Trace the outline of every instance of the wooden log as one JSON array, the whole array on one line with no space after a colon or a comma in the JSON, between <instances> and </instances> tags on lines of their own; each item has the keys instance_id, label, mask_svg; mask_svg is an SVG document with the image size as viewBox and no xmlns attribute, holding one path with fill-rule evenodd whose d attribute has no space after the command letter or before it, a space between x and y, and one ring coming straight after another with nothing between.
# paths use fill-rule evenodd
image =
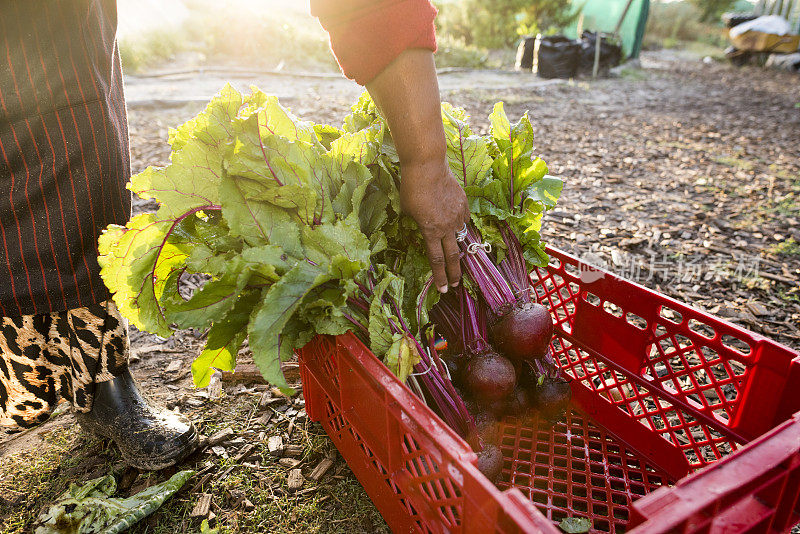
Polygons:
<instances>
[{"instance_id":1,"label":"wooden log","mask_svg":"<svg viewBox=\"0 0 800 534\"><path fill-rule=\"evenodd\" d=\"M325 458L313 469L309 476L310 479L316 481L323 477L333 464L333 459Z\"/></svg>"},{"instance_id":2,"label":"wooden log","mask_svg":"<svg viewBox=\"0 0 800 534\"><path fill-rule=\"evenodd\" d=\"M190 513L190 517L197 518L205 518L209 515L212 497L212 494L205 493L200 495L198 500L194 507Z\"/></svg>"},{"instance_id":3,"label":"wooden log","mask_svg":"<svg viewBox=\"0 0 800 534\"><path fill-rule=\"evenodd\" d=\"M301 469L297 468L291 470L288 475L287 482L289 489L294 491L301 488L305 481Z\"/></svg>"}]
</instances>

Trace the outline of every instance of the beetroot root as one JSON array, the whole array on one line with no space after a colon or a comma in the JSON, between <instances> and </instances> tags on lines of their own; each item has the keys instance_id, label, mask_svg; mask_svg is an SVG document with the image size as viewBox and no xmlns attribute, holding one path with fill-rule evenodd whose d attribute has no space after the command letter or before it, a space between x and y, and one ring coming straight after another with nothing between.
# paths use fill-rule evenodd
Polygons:
<instances>
[{"instance_id":1,"label":"beetroot root","mask_svg":"<svg viewBox=\"0 0 800 534\"><path fill-rule=\"evenodd\" d=\"M475 422L477 434L480 441L486 443L497 443L500 437L498 420L492 412L480 409L475 412L471 412Z\"/></svg>"},{"instance_id":2,"label":"beetroot root","mask_svg":"<svg viewBox=\"0 0 800 534\"><path fill-rule=\"evenodd\" d=\"M531 406L531 397L527 389L518 385L507 400L507 413L516 416L524 416Z\"/></svg>"},{"instance_id":3,"label":"beetroot root","mask_svg":"<svg viewBox=\"0 0 800 534\"><path fill-rule=\"evenodd\" d=\"M552 319L547 309L539 303L524 303L513 308L490 327L490 334L495 348L506 357L516 360L531 360L544 357L554 330Z\"/></svg>"},{"instance_id":4,"label":"beetroot root","mask_svg":"<svg viewBox=\"0 0 800 534\"><path fill-rule=\"evenodd\" d=\"M490 444L485 444L482 451L477 454L477 467L491 482L495 482L502 471L503 465L503 459L501 451L496 445Z\"/></svg>"},{"instance_id":5,"label":"beetroot root","mask_svg":"<svg viewBox=\"0 0 800 534\"><path fill-rule=\"evenodd\" d=\"M542 417L547 420L553 422L561 418L567 410L571 397L571 389L569 383L559 378L545 378L542 384L537 387L534 394L534 398L537 409Z\"/></svg>"},{"instance_id":6,"label":"beetroot root","mask_svg":"<svg viewBox=\"0 0 800 534\"><path fill-rule=\"evenodd\" d=\"M487 351L473 357L469 362L464 372L464 387L480 402L487 404L504 399L513 391L516 384L516 372L512 363L506 358L492 351Z\"/></svg>"}]
</instances>

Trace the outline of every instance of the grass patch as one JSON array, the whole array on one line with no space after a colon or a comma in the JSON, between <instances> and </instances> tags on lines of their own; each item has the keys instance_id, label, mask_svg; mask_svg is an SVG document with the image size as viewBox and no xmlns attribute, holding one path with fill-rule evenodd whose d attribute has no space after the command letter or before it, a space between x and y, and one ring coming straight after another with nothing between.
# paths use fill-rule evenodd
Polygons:
<instances>
[{"instance_id":1,"label":"grass patch","mask_svg":"<svg viewBox=\"0 0 800 534\"><path fill-rule=\"evenodd\" d=\"M99 470L109 472L116 457L103 451L103 442L82 433L77 425L42 433L42 444L27 451L6 456L0 459L0 534L13 534L31 532L33 522L44 506L52 502L67 489L70 483L89 480L89 475ZM91 473L80 470L80 464L90 464Z\"/></svg>"},{"instance_id":2,"label":"grass patch","mask_svg":"<svg viewBox=\"0 0 800 534\"><path fill-rule=\"evenodd\" d=\"M785 216L798 216L800 213L800 199L798 199L798 195L794 193L789 193L782 197L772 204L769 211Z\"/></svg>"},{"instance_id":3,"label":"grass patch","mask_svg":"<svg viewBox=\"0 0 800 534\"><path fill-rule=\"evenodd\" d=\"M662 146L662 147L678 149L685 150L700 150L700 148L696 147L691 144L686 142L676 141L658 141L656 146Z\"/></svg>"},{"instance_id":4,"label":"grass patch","mask_svg":"<svg viewBox=\"0 0 800 534\"><path fill-rule=\"evenodd\" d=\"M290 439L285 438L290 423L277 411L268 427L254 427L249 421L261 414L257 409L258 397L224 396L210 403L194 418L206 436L225 427L233 428L235 436L264 432L264 438L248 437L246 442L256 445L251 457L240 462L204 453L196 469L210 468L214 473L208 482L195 493L179 492L152 515L133 527L130 532L134 534L175 534L179 532L200 532L201 520L189 516L201 493L212 494L212 510L216 516L210 526L222 534L233 534L243 532L267 532L279 534L343 533L388 533L389 529L363 489L340 457L326 475L318 482L307 479L300 491L289 491L287 478L291 467L282 465L267 449L267 437L282 433L286 444L302 446L302 453L295 458L302 462L298 466L306 476L324 457L337 456L335 448L320 425L306 420L294 427ZM199 481L196 476L186 484L190 490ZM244 510L244 498L255 506L252 510Z\"/></svg>"},{"instance_id":5,"label":"grass patch","mask_svg":"<svg viewBox=\"0 0 800 534\"><path fill-rule=\"evenodd\" d=\"M488 51L473 45L468 45L464 41L446 35L437 38L437 51L435 55L435 63L438 68L457 67L478 69L487 67L489 63L489 56Z\"/></svg>"},{"instance_id":6,"label":"grass patch","mask_svg":"<svg viewBox=\"0 0 800 534\"><path fill-rule=\"evenodd\" d=\"M120 40L119 44L120 58L126 72L133 73L140 72L163 63L171 59L177 54L191 49L185 29L174 30L154 29L141 35L135 39L128 38Z\"/></svg>"},{"instance_id":7,"label":"grass patch","mask_svg":"<svg viewBox=\"0 0 800 534\"><path fill-rule=\"evenodd\" d=\"M621 78L631 81L642 81L648 79L648 74L642 69L626 67L620 70L619 73Z\"/></svg>"},{"instance_id":8,"label":"grass patch","mask_svg":"<svg viewBox=\"0 0 800 534\"><path fill-rule=\"evenodd\" d=\"M786 301L790 301L800 303L800 288L795 287L787 289L783 286L778 288L778 297L782 300Z\"/></svg>"},{"instance_id":9,"label":"grass patch","mask_svg":"<svg viewBox=\"0 0 800 534\"><path fill-rule=\"evenodd\" d=\"M755 165L755 163L751 161L747 160L734 156L723 155L714 157L713 160L717 163L725 165L747 171L752 170Z\"/></svg>"},{"instance_id":10,"label":"grass patch","mask_svg":"<svg viewBox=\"0 0 800 534\"><path fill-rule=\"evenodd\" d=\"M198 492L212 494L212 509L216 517L210 526L219 529L219 534L232 534L242 532L267 532L279 534L340 533L388 533L389 529L359 483L340 459L324 478L316 483L308 479L300 491L294 492L288 489L287 478L290 468L279 463L277 459L269 454L265 442L260 442L247 465L240 465L232 460L215 457L209 460L217 474ZM169 534L200 531L200 520L189 516L200 494L182 492L166 502L160 509L130 530L131 534ZM333 453L335 449L319 425L307 422L294 430L290 443L304 445L304 451L298 459L305 475L323 458ZM243 509L243 498L255 505L253 510L247 511ZM285 430L286 424L282 423L273 433ZM194 479L186 483L189 488L198 481ZM228 472L224 479L218 474Z\"/></svg>"},{"instance_id":11,"label":"grass patch","mask_svg":"<svg viewBox=\"0 0 800 534\"><path fill-rule=\"evenodd\" d=\"M678 43L676 47L691 52L697 56L708 57L718 62L723 62L727 61L723 50L728 46L727 39L721 36L708 42L702 40L698 40Z\"/></svg>"},{"instance_id":12,"label":"grass patch","mask_svg":"<svg viewBox=\"0 0 800 534\"><path fill-rule=\"evenodd\" d=\"M768 252L772 254L790 256L800 256L800 243L797 242L791 237L771 247Z\"/></svg>"},{"instance_id":13,"label":"grass patch","mask_svg":"<svg viewBox=\"0 0 800 534\"><path fill-rule=\"evenodd\" d=\"M266 427L255 421L265 412L257 407L260 394L243 393L238 395L223 395L220 399L209 401L191 416L203 434L208 435L229 426L242 444L224 445L230 458L220 457L208 450L194 454L181 465L160 472L140 473L122 466L117 451L109 443L81 433L77 424L42 433L42 443L31 446L29 451L0 457L0 534L19 534L31 532L34 521L44 506L52 503L72 483L80 483L114 472L119 482L133 473L134 479L120 489L117 496L127 497L145 487L164 481L178 469L191 468L213 474L204 485L192 491L200 479L197 475L155 512L130 529L133 534L175 534L201 531L201 519L189 517L201 493L211 493L215 518L210 524L221 534L233 534L243 532L266 532L283 534L342 533L389 533L388 527L319 424L297 419L289 436L289 421L277 406L269 423ZM333 467L317 482L307 478L299 492L288 489L288 474L291 467L280 463L267 449L267 437L276 434L283 435L285 445L298 445L303 450L295 456L305 477L325 457L335 458ZM238 463L232 458L248 444L255 446L252 454ZM255 506L246 510L245 499ZM300 404L293 404L296 411L302 409Z\"/></svg>"},{"instance_id":14,"label":"grass patch","mask_svg":"<svg viewBox=\"0 0 800 534\"><path fill-rule=\"evenodd\" d=\"M794 179L789 187L789 190L780 196L776 196L775 200L771 202L766 210L772 213L776 213L782 216L796 217L800 216L800 179Z\"/></svg>"}]
</instances>

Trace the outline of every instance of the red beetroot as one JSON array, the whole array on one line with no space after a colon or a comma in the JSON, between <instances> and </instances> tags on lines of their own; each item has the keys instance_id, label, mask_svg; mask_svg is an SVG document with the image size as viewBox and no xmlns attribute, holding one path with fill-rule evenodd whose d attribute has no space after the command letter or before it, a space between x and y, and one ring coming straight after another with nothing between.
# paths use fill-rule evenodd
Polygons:
<instances>
[{"instance_id":1,"label":"red beetroot","mask_svg":"<svg viewBox=\"0 0 800 534\"><path fill-rule=\"evenodd\" d=\"M485 444L482 451L477 454L477 467L491 482L495 482L502 471L503 465L503 459L501 451L496 445L490 444Z\"/></svg>"},{"instance_id":2,"label":"red beetroot","mask_svg":"<svg viewBox=\"0 0 800 534\"><path fill-rule=\"evenodd\" d=\"M539 303L524 303L513 308L490 327L490 334L495 348L506 357L517 360L532 360L542 358L546 352L554 330L552 319L547 309Z\"/></svg>"},{"instance_id":3,"label":"red beetroot","mask_svg":"<svg viewBox=\"0 0 800 534\"><path fill-rule=\"evenodd\" d=\"M571 397L571 389L569 383L560 378L554 378L546 377L536 389L534 395L536 407L542 417L547 420L553 422L559 420L565 413L568 408Z\"/></svg>"},{"instance_id":4,"label":"red beetroot","mask_svg":"<svg viewBox=\"0 0 800 534\"><path fill-rule=\"evenodd\" d=\"M485 443L497 443L499 437L499 426L497 418L489 411L478 408L478 410L470 413L472 414L475 421L476 430L481 441Z\"/></svg>"},{"instance_id":5,"label":"red beetroot","mask_svg":"<svg viewBox=\"0 0 800 534\"><path fill-rule=\"evenodd\" d=\"M506 405L507 413L520 417L524 416L530 407L531 403L530 395L524 387L517 386L508 399Z\"/></svg>"},{"instance_id":6,"label":"red beetroot","mask_svg":"<svg viewBox=\"0 0 800 534\"><path fill-rule=\"evenodd\" d=\"M507 395L500 399L488 402L484 405L485 409L491 413L498 418L502 418L507 412L508 405L508 401L510 397L513 393L513 391Z\"/></svg>"},{"instance_id":7,"label":"red beetroot","mask_svg":"<svg viewBox=\"0 0 800 534\"><path fill-rule=\"evenodd\" d=\"M516 374L513 364L506 358L492 351L485 351L473 357L469 362L464 372L464 387L481 403L487 404L504 399L513 391L516 384Z\"/></svg>"}]
</instances>

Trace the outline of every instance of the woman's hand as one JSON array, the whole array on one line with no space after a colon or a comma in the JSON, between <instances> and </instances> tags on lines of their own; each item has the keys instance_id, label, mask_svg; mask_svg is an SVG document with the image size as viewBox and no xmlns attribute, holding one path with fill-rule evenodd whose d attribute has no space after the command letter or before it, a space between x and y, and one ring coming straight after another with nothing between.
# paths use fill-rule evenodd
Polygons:
<instances>
[{"instance_id":1,"label":"woman's hand","mask_svg":"<svg viewBox=\"0 0 800 534\"><path fill-rule=\"evenodd\" d=\"M425 242L426 252L432 269L434 282L439 291L446 292L449 285L453 287L457 286L461 276L459 247L456 238L456 232L460 231L469 220L469 213L466 195L458 182L451 172L445 160L401 165L401 176L400 195L402 209L416 221Z\"/></svg>"},{"instance_id":2,"label":"woman's hand","mask_svg":"<svg viewBox=\"0 0 800 534\"><path fill-rule=\"evenodd\" d=\"M446 159L446 147L441 115L439 92L432 52L426 49L408 49L403 52L373 80L367 84L367 89L387 120L400 160L401 173L400 196L403 210L417 222L424 240L435 283L439 291L446 292L449 286L457 286L461 276L456 232L460 231L469 220L469 212L465 193L449 169Z\"/></svg>"}]
</instances>

